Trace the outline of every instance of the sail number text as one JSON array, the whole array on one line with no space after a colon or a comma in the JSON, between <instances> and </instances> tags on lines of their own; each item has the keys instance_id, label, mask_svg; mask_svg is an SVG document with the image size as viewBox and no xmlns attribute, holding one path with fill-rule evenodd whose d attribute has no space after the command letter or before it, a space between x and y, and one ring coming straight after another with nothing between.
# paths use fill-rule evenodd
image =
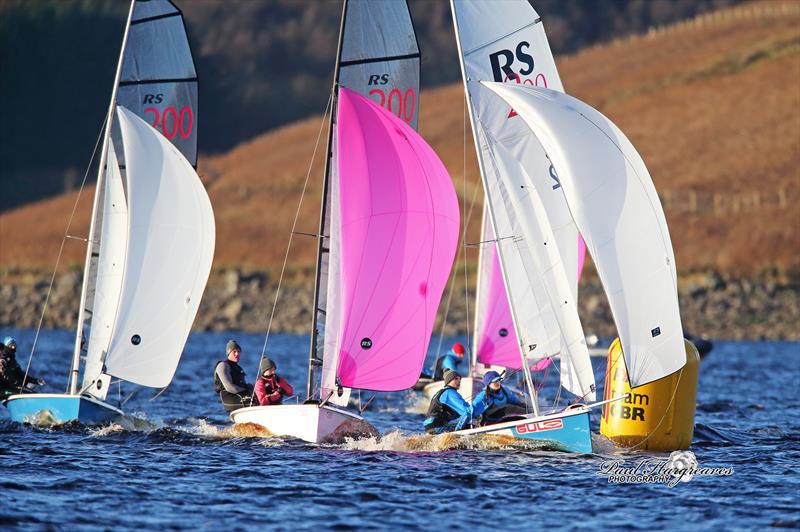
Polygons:
<instances>
[{"instance_id":1,"label":"sail number text","mask_svg":"<svg viewBox=\"0 0 800 532\"><path fill-rule=\"evenodd\" d=\"M369 96L378 96L379 100L375 102L384 107L408 123L413 119L416 107L416 97L414 89L407 89L404 94L400 89L395 88L387 93L382 89L378 88L374 88L369 91Z\"/></svg>"},{"instance_id":2,"label":"sail number text","mask_svg":"<svg viewBox=\"0 0 800 532\"><path fill-rule=\"evenodd\" d=\"M178 135L185 139L189 138L192 132L193 124L193 113L191 107L184 107L179 110L170 105L161 112L155 107L146 108L143 112L145 115L152 114L151 121L152 127L158 130L160 129L166 138L171 139Z\"/></svg>"}]
</instances>

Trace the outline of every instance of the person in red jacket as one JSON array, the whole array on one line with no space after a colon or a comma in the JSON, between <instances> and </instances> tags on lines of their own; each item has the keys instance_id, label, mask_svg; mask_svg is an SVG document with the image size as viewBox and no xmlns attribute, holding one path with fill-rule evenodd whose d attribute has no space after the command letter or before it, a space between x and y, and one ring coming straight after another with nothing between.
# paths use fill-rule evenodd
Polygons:
<instances>
[{"instance_id":1,"label":"person in red jacket","mask_svg":"<svg viewBox=\"0 0 800 532\"><path fill-rule=\"evenodd\" d=\"M286 380L276 374L276 364L270 358L265 358L261 360L260 369L260 375L255 384L255 393L261 406L278 405L282 403L283 397L287 397L293 395L293 388Z\"/></svg>"}]
</instances>

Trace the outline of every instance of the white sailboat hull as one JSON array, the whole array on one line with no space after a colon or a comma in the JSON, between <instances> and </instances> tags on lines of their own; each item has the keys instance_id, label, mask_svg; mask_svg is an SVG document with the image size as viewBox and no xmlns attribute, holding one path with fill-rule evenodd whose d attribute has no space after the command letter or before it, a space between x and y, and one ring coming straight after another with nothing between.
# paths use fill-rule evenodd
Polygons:
<instances>
[{"instance_id":1,"label":"white sailboat hull","mask_svg":"<svg viewBox=\"0 0 800 532\"><path fill-rule=\"evenodd\" d=\"M342 409L327 405L321 407L316 404L304 404L302 405L287 405L259 406L242 408L232 412L230 417L236 424L252 423L263 427L276 436L290 436L313 443L334 442L343 440L345 436L355 437L373 433L374 429L359 415Z\"/></svg>"}]
</instances>

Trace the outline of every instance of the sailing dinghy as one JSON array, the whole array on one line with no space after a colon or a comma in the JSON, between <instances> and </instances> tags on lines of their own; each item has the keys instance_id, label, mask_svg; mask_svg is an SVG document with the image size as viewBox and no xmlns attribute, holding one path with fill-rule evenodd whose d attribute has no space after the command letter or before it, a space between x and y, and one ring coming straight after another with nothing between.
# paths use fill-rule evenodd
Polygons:
<instances>
[{"instance_id":1,"label":"sailing dinghy","mask_svg":"<svg viewBox=\"0 0 800 532\"><path fill-rule=\"evenodd\" d=\"M532 412L520 419L456 432L460 434L494 434L536 440L559 449L577 452L592 452L589 411L604 402L595 402L594 378L583 331L577 315L578 230L583 235L606 290L628 363L633 387L676 372L685 362L678 306L674 257L664 216L651 179L638 153L620 130L595 109L563 93L539 17L526 1L507 2L498 10L497 3L480 0L451 0L466 94L499 267L506 292ZM529 361L561 353L561 385L577 398L567 409L541 408L528 369Z\"/></svg>"},{"instance_id":2,"label":"sailing dinghy","mask_svg":"<svg viewBox=\"0 0 800 532\"><path fill-rule=\"evenodd\" d=\"M61 423L74 420L84 423L105 422L123 414L121 410L105 401L113 377L146 387L164 388L172 381L210 272L215 240L215 223L209 198L194 168L197 158L197 78L181 12L169 0L136 0L131 3L105 127L87 248L72 365L67 394L22 394L9 396L6 404L14 421L27 422L38 420ZM81 363L85 343L85 363Z\"/></svg>"},{"instance_id":3,"label":"sailing dinghy","mask_svg":"<svg viewBox=\"0 0 800 532\"><path fill-rule=\"evenodd\" d=\"M413 386L422 368L441 296L453 262L459 231L459 212L454 188L444 165L415 130L417 124L420 56L407 4L399 1L347 0L344 5L335 79L318 241L318 255L306 404L247 407L230 413L234 423L258 423L274 434L291 436L315 443L340 439L344 434L358 432L364 418L347 408L350 388L377 391L401 391Z\"/></svg>"}]
</instances>

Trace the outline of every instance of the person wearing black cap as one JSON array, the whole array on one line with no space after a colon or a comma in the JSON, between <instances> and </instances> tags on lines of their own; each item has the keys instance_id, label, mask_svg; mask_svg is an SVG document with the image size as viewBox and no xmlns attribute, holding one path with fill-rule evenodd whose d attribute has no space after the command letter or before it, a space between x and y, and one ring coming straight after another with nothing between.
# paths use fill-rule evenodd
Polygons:
<instances>
[{"instance_id":1,"label":"person wearing black cap","mask_svg":"<svg viewBox=\"0 0 800 532\"><path fill-rule=\"evenodd\" d=\"M218 361L215 367L214 379L215 390L220 396L223 406L228 413L237 409L258 404L253 399L253 388L246 383L246 376L244 371L238 363L241 356L241 346L234 340L229 340L226 345L226 351L227 359Z\"/></svg>"},{"instance_id":2,"label":"person wearing black cap","mask_svg":"<svg viewBox=\"0 0 800 532\"><path fill-rule=\"evenodd\" d=\"M45 384L44 380L36 378L30 375L26 376L26 372L21 369L16 359L17 343L13 337L7 335L0 344L0 401L14 394L31 392L34 386L39 386Z\"/></svg>"},{"instance_id":3,"label":"person wearing black cap","mask_svg":"<svg viewBox=\"0 0 800 532\"><path fill-rule=\"evenodd\" d=\"M445 386L432 397L423 425L427 433L439 433L444 432L451 428L450 424L455 420L454 430L459 430L471 421L473 413L473 407L457 392L461 382L461 377L456 371L447 369L444 373Z\"/></svg>"},{"instance_id":4,"label":"person wearing black cap","mask_svg":"<svg viewBox=\"0 0 800 532\"><path fill-rule=\"evenodd\" d=\"M283 397L287 397L293 395L293 388L286 380L276 374L276 364L270 358L263 358L260 364L260 375L256 381L255 386L255 392L258 402L261 406L278 405L282 403Z\"/></svg>"},{"instance_id":5,"label":"person wearing black cap","mask_svg":"<svg viewBox=\"0 0 800 532\"><path fill-rule=\"evenodd\" d=\"M502 377L495 371L489 371L484 376L483 380L485 387L474 399L472 403L473 411L476 418L480 418L480 424L485 425L495 423L510 415L524 414L526 405L524 401L502 386Z\"/></svg>"}]
</instances>

